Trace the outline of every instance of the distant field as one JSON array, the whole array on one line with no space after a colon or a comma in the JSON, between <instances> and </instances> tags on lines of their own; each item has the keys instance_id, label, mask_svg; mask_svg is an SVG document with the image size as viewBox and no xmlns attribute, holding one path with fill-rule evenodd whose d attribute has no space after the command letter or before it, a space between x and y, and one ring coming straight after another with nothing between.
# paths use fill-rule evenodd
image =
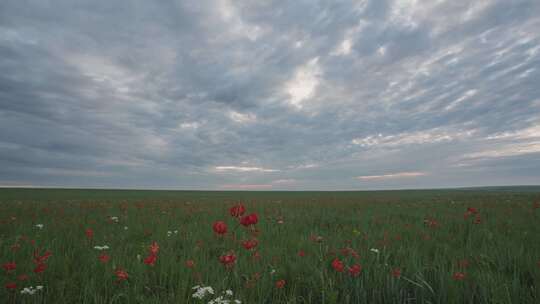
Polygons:
<instances>
[{"instance_id":1,"label":"distant field","mask_svg":"<svg viewBox=\"0 0 540 304\"><path fill-rule=\"evenodd\" d=\"M350 303L540 303L540 187L499 187L476 189L352 192L233 192L30 189L0 189L0 303L215 303ZM240 202L245 206L246 212L238 217L231 216L231 209ZM259 217L255 224L244 217L254 213Z\"/></svg>"}]
</instances>

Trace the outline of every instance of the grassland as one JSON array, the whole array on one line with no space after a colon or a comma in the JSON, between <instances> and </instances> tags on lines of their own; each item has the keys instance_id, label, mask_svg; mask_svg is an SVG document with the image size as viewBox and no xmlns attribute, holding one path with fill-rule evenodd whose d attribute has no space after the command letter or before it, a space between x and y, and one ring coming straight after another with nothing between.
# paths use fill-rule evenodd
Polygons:
<instances>
[{"instance_id":1,"label":"grassland","mask_svg":"<svg viewBox=\"0 0 540 304\"><path fill-rule=\"evenodd\" d=\"M244 303L540 303L540 202L540 187L513 188L361 192L238 192L0 189L0 303L208 303L219 296ZM245 227L228 210L241 201L249 213L257 213L258 224ZM208 294L202 299L194 298L196 285L213 287L214 295ZM224 221L228 228L227 234L217 235L211 227L216 221ZM220 262L220 255L235 254L235 263L227 266ZM147 263L152 244L160 246L153 263ZM244 249L242 241L257 239L256 248ZM28 286L44 286L33 294L21 293ZM223 294L227 289L233 291L233 296ZM118 270L125 270L126 278Z\"/></svg>"}]
</instances>

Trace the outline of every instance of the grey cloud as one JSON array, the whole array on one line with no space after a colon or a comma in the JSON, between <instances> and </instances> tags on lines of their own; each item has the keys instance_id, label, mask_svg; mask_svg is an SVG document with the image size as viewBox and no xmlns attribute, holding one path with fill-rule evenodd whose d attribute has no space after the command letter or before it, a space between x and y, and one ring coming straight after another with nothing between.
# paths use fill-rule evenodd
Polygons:
<instances>
[{"instance_id":1,"label":"grey cloud","mask_svg":"<svg viewBox=\"0 0 540 304\"><path fill-rule=\"evenodd\" d=\"M192 2L104 1L83 2L73 1L3 1L0 5L0 171L0 185L17 185L176 188L181 189L266 188L277 189L368 189L538 183L540 149L536 149L540 135L518 136L540 124L540 33L540 5L534 0L504 1L336 1L205 1ZM313 82L300 107L291 103L287 88L293 78L317 57L318 74L305 76ZM360 181L356 176L397 176L403 172L426 172L422 175ZM234 172L213 170L221 166L268 169ZM346 41L351 45L345 52L335 52ZM486 139L506 132L512 136Z\"/></svg>"}]
</instances>

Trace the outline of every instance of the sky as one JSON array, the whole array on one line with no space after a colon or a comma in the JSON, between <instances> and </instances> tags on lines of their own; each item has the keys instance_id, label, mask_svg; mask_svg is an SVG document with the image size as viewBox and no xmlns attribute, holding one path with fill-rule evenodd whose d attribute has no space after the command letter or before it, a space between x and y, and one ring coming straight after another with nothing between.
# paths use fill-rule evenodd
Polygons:
<instances>
[{"instance_id":1,"label":"sky","mask_svg":"<svg viewBox=\"0 0 540 304\"><path fill-rule=\"evenodd\" d=\"M358 190L540 184L540 0L427 0L245 1L241 0L155 1L2 0L0 6L0 186L240 190Z\"/></svg>"}]
</instances>

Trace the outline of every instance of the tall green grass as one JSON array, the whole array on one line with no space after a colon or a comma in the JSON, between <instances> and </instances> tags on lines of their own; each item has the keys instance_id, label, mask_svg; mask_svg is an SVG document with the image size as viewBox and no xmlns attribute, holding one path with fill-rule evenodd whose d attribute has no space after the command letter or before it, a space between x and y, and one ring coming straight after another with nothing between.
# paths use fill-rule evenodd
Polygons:
<instances>
[{"instance_id":1,"label":"tall green grass","mask_svg":"<svg viewBox=\"0 0 540 304\"><path fill-rule=\"evenodd\" d=\"M533 209L533 203L540 200L539 192L452 190L357 192L213 192L2 189L0 193L0 264L16 261L17 269L9 273L0 268L0 300L6 303L208 303L212 297L199 300L192 297L194 285L212 286L217 294L230 288L242 303L540 303L540 209ZM249 212L259 214L257 258L239 242L252 237L253 232L237 223L227 210L241 200ZM52 251L45 272L35 275L32 257L35 248ZM356 277L335 271L330 265L336 257L347 265L360 264L363 271ZM142 262L153 240L161 247L154 267ZM219 261L219 256L232 250L238 259L235 266L227 269ZM215 236L211 225L218 220L227 222L229 230L225 237ZM478 208L481 223L474 224L474 217L463 218L468 207ZM44 285L43 290L33 295L20 294L22 287ZM117 281L114 270L118 268L125 269L129 275L128 281ZM343 248L352 248L360 257L345 256ZM104 252L112 259L104 265L98 258ZM3 288L9 282L18 283L16 291ZM84 231L89 228L94 231L93 240L87 239ZM465 274L464 280L455 280L453 276L457 271ZM97 245L107 245L111 248L102 252L93 248ZM283 279L287 282L283 288L276 288L276 282ZM27 281L16 280L21 273L29 276ZM401 277L392 276L392 270L401 269ZM186 266L188 259L195 262L193 269ZM118 222L110 221L111 216L119 217ZM20 244L20 249L12 250L13 244ZM35 224L44 224L41 230Z\"/></svg>"}]
</instances>

